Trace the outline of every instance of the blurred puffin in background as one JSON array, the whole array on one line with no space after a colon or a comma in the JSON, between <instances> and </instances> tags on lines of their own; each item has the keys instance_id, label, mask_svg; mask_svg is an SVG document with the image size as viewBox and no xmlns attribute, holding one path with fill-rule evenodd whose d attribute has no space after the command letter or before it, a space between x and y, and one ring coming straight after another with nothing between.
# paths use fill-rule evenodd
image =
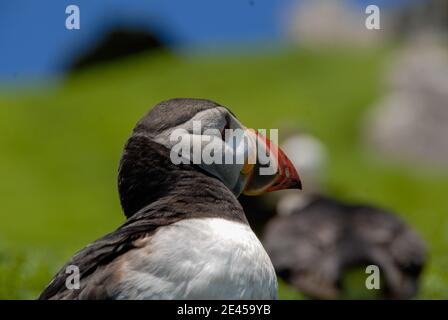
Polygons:
<instances>
[{"instance_id":1,"label":"blurred puffin in background","mask_svg":"<svg viewBox=\"0 0 448 320\"><path fill-rule=\"evenodd\" d=\"M118 229L94 242L80 251L63 267L40 295L41 299L277 299L277 280L273 266L263 247L249 226L242 208L237 199L241 193L255 195L288 188L301 188L301 183L295 168L281 150L271 142L254 131L245 128L227 108L212 101L200 99L173 99L158 104L138 122L126 144L119 166L118 185L121 203L127 219ZM223 150L222 157L228 154L244 159L243 163L192 162L194 149L203 147L205 142ZM175 164L172 159L172 153L178 141L171 140L172 133L179 128L192 153L175 154L187 162ZM67 289L66 284L66 268L71 265L78 266L80 274L79 289ZM231 143L227 138L226 129L240 130L249 143ZM275 170L269 175L260 173L262 166L272 166ZM270 155L268 163L259 160L260 150ZM201 122L200 132L195 131L195 122ZM248 161L255 154L256 163Z\"/></svg>"},{"instance_id":2,"label":"blurred puffin in background","mask_svg":"<svg viewBox=\"0 0 448 320\"><path fill-rule=\"evenodd\" d=\"M239 197L249 221L262 237L262 241L272 261L277 273L283 280L311 298L324 299L344 298L350 290L345 280L352 271L362 270L363 275L361 279L363 286L366 277L365 268L369 265L379 266L382 283L379 298L408 299L416 294L418 287L418 280L426 259L426 246L421 238L393 213L371 205L352 205L324 195L325 176L328 153L323 143L309 134L299 132L288 136L281 145L283 149L299 171L305 188L300 194L289 189L270 195L265 195L257 200ZM352 298L372 296L359 291ZM255 216L262 210L264 219L261 223Z\"/></svg>"}]
</instances>

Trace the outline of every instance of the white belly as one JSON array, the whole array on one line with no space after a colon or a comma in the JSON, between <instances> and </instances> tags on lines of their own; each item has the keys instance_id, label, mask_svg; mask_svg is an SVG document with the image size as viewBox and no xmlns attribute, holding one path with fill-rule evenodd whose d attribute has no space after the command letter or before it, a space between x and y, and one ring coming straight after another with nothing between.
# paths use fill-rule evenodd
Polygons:
<instances>
[{"instance_id":1,"label":"white belly","mask_svg":"<svg viewBox=\"0 0 448 320\"><path fill-rule=\"evenodd\" d=\"M199 219L187 219L159 229L152 237L142 240L141 248L130 251L126 260L122 262L120 270L121 278L117 299L276 299L278 290L275 272L271 262L260 242L252 231L247 225L218 218L203 218Z\"/></svg>"}]
</instances>

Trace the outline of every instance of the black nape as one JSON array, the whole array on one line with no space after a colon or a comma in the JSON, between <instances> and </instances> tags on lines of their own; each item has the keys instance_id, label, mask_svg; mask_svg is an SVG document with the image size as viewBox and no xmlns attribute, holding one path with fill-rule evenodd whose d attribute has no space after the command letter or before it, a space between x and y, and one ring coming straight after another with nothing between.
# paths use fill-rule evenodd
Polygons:
<instances>
[{"instance_id":1,"label":"black nape","mask_svg":"<svg viewBox=\"0 0 448 320\"><path fill-rule=\"evenodd\" d=\"M153 141L147 136L140 134L134 134L127 143L120 164L118 179L118 186L121 204L127 218L155 218L168 221L184 218L218 217L241 222L248 223L241 206L231 191L218 179L209 175L189 164L182 164L176 165L172 163L167 148Z\"/></svg>"}]
</instances>

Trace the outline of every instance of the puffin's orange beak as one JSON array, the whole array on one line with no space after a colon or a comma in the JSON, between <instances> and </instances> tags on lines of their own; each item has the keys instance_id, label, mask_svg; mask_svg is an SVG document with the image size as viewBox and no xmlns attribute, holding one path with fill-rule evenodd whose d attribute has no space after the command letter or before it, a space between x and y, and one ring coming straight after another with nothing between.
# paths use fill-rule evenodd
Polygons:
<instances>
[{"instance_id":1,"label":"puffin's orange beak","mask_svg":"<svg viewBox=\"0 0 448 320\"><path fill-rule=\"evenodd\" d=\"M248 195L258 195L267 192L288 189L301 189L302 187L300 179L296 169L292 163L281 149L271 141L254 130L248 130L248 134L252 136L256 142L257 148L257 161L253 168L250 176L243 190L243 194Z\"/></svg>"}]
</instances>

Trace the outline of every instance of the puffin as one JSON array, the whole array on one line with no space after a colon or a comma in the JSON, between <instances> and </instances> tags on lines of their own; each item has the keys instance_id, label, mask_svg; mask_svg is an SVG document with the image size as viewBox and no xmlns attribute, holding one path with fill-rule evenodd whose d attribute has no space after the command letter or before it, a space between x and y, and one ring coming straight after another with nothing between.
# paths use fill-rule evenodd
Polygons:
<instances>
[{"instance_id":1,"label":"puffin","mask_svg":"<svg viewBox=\"0 0 448 320\"><path fill-rule=\"evenodd\" d=\"M274 215L266 222L261 235L262 242L280 278L308 297L315 299L331 299L353 297L392 299L408 299L414 297L418 290L420 277L427 258L427 246L421 237L402 219L394 212L373 204L365 203L353 203L341 200L326 194L325 189L326 171L329 154L324 144L317 138L307 132L297 132L287 137L281 146L296 167L300 168L301 180L307 188L299 193L294 190L284 190L274 194L267 194L261 197L258 206L273 207ZM365 289L364 282L369 275L366 271L368 265L376 265L379 269L381 282L379 290L374 292ZM357 282L361 279L361 286L347 280L358 274ZM362 287L354 293L351 287ZM247 218L255 217L255 212L251 212ZM243 203L246 213L250 210Z\"/></svg>"},{"instance_id":2,"label":"puffin","mask_svg":"<svg viewBox=\"0 0 448 320\"><path fill-rule=\"evenodd\" d=\"M314 299L336 299L351 296L355 298L412 299L418 291L419 279L426 261L427 253L426 245L416 232L394 213L388 210L368 204L356 204L346 203L330 197L316 194L308 196L306 203L299 197L294 207L288 199L289 204L279 208L279 215L270 221L264 231L262 241L280 278L307 296ZM351 275L361 274L362 288L366 279L370 275L368 266L378 266L380 283L372 295L367 288L351 293L350 284L359 288L359 284L347 282Z\"/></svg>"},{"instance_id":3,"label":"puffin","mask_svg":"<svg viewBox=\"0 0 448 320\"><path fill-rule=\"evenodd\" d=\"M117 229L88 245L73 256L59 271L40 295L38 299L101 299L132 300L155 299L278 299L278 286L275 271L270 259L259 240L250 227L237 197L242 193L253 196L284 189L301 189L301 181L296 169L284 153L276 144L254 130L246 128L227 107L207 99L179 98L164 101L156 105L137 123L125 145L118 169L118 188L121 206L126 217L125 222ZM67 286L67 268L75 266L79 271L79 286ZM210 144L214 161L197 158L198 150L210 150ZM241 140L227 134L230 129L239 133ZM218 161L228 155L235 161Z\"/></svg>"}]
</instances>

